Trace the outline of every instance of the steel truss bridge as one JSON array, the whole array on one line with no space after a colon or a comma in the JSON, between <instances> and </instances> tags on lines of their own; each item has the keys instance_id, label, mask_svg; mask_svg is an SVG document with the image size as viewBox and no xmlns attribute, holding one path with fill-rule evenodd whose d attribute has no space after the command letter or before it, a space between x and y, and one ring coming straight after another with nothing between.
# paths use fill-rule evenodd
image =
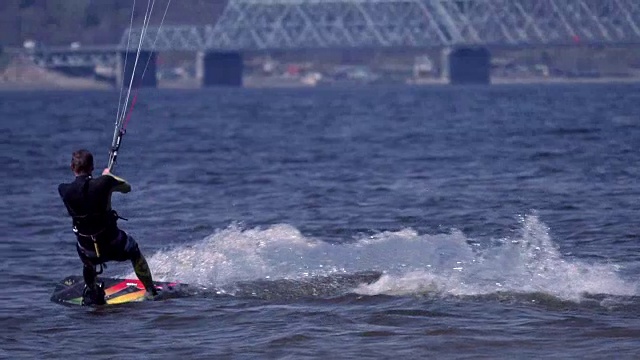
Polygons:
<instances>
[{"instance_id":1,"label":"steel truss bridge","mask_svg":"<svg viewBox=\"0 0 640 360\"><path fill-rule=\"evenodd\" d=\"M116 66L117 62L117 57L119 50L117 46L90 46L77 49L71 49L67 47L55 47L33 50L28 53L36 65L49 68L64 67L89 67L102 66L111 68Z\"/></svg>"},{"instance_id":2,"label":"steel truss bridge","mask_svg":"<svg viewBox=\"0 0 640 360\"><path fill-rule=\"evenodd\" d=\"M229 0L227 7L214 25L194 26L188 25L149 27L142 43L142 49L149 51L247 52L254 51L312 49L379 48L528 47L589 45L628 46L640 45L640 0ZM141 36L141 28L134 28L124 32L118 45L107 47L93 47L76 49L54 48L39 51L32 56L35 62L45 67L68 66L115 66L118 52L136 50Z\"/></svg>"},{"instance_id":3,"label":"steel truss bridge","mask_svg":"<svg viewBox=\"0 0 640 360\"><path fill-rule=\"evenodd\" d=\"M168 26L149 28L143 43L144 49L191 51L238 51L349 48L385 48L396 47L437 48L473 46L504 47L572 46L578 44L619 45L640 44L640 0L230 0L222 15L214 26ZM137 47L142 29L130 30L131 38L130 47ZM122 35L120 47L126 48L129 35L129 30Z\"/></svg>"}]
</instances>

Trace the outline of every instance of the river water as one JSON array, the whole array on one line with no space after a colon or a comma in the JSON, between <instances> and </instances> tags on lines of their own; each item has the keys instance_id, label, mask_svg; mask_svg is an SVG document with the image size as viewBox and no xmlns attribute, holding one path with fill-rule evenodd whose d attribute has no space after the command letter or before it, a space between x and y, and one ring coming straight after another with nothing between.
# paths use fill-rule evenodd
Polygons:
<instances>
[{"instance_id":1,"label":"river water","mask_svg":"<svg viewBox=\"0 0 640 360\"><path fill-rule=\"evenodd\" d=\"M371 87L300 89L141 90L114 172L132 183L132 193L113 195L113 208L130 220L119 224L136 238L149 261L155 279L196 284L207 289L188 297L95 309L63 306L48 300L56 283L67 276L82 274L69 219L56 191L59 183L72 180L69 154L78 147L94 151L98 170L106 165L119 96L113 91L0 92L2 195L0 234L0 358L244 358L310 359L395 358L636 358L640 353L639 225L640 203L640 85L567 85L439 87ZM110 263L105 276L134 277L129 263Z\"/></svg>"}]
</instances>

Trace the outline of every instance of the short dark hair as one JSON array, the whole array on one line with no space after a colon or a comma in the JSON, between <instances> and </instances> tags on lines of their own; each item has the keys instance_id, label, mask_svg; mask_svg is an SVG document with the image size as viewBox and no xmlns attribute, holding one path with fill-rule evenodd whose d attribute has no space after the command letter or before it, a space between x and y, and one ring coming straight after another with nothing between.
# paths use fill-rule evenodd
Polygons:
<instances>
[{"instance_id":1,"label":"short dark hair","mask_svg":"<svg viewBox=\"0 0 640 360\"><path fill-rule=\"evenodd\" d=\"M80 174L89 174L93 171L94 167L93 156L89 151L84 149L81 149L73 152L72 156L71 167L74 172Z\"/></svg>"}]
</instances>

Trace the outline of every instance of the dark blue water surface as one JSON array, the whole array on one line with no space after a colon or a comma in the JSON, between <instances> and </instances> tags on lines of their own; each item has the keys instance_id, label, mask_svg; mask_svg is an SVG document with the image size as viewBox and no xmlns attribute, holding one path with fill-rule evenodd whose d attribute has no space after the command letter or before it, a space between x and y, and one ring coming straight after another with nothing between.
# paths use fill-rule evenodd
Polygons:
<instances>
[{"instance_id":1,"label":"dark blue water surface","mask_svg":"<svg viewBox=\"0 0 640 360\"><path fill-rule=\"evenodd\" d=\"M120 224L137 239L157 280L175 280L208 288L191 297L94 309L62 306L48 300L56 283L68 275L82 274L69 219L56 191L58 183L71 180L70 153L81 146L94 151L98 169L106 165L118 103L117 92L0 92L2 195L0 234L0 357L5 358L268 358L600 358L633 359L640 355L640 250L640 85L518 86L401 88L153 90L141 90L114 172L132 182L132 193L114 195L113 205L128 221ZM110 277L134 276L129 263L112 263L104 273Z\"/></svg>"}]
</instances>

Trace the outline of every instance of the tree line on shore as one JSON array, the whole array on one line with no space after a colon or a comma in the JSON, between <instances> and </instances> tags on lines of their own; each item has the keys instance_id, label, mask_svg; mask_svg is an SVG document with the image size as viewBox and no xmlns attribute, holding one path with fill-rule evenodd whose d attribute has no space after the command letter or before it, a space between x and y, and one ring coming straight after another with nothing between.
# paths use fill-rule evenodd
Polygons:
<instances>
[{"instance_id":1,"label":"tree line on shore","mask_svg":"<svg viewBox=\"0 0 640 360\"><path fill-rule=\"evenodd\" d=\"M133 0L0 0L0 43L9 46L21 46L27 40L53 46L67 45L75 42L94 45L118 43L131 20ZM227 0L173 0L171 4L165 20L166 24L211 24L215 22L226 5ZM142 24L148 1L136 1L133 22L138 25ZM159 24L168 0L156 0L151 24Z\"/></svg>"}]
</instances>

